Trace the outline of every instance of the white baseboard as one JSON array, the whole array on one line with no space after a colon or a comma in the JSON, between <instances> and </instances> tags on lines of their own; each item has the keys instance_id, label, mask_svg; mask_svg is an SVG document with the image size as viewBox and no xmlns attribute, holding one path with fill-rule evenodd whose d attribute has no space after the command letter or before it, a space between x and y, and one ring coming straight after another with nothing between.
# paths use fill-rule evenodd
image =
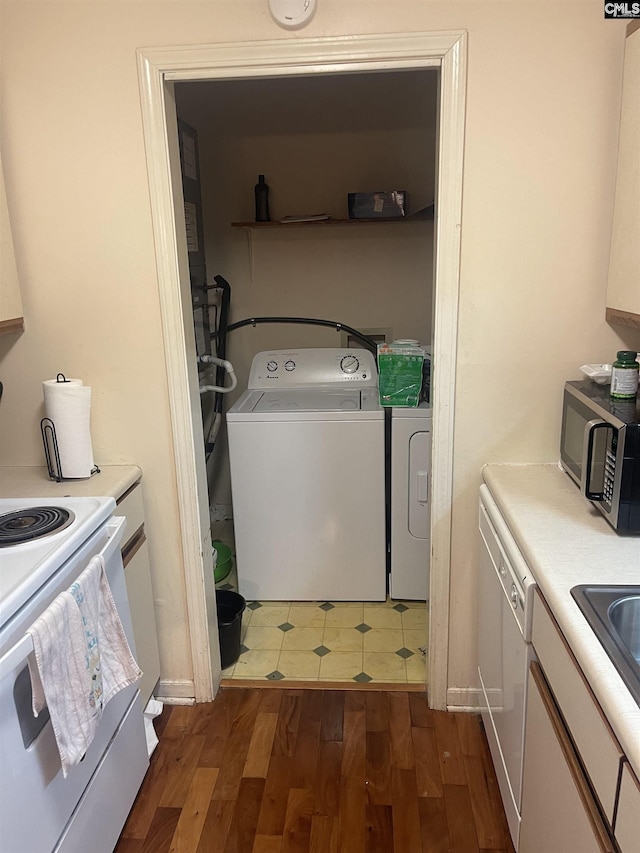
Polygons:
<instances>
[{"instance_id":1,"label":"white baseboard","mask_svg":"<svg viewBox=\"0 0 640 853\"><path fill-rule=\"evenodd\" d=\"M193 680L160 680L157 689L156 698L166 704L173 705L184 705L195 704ZM481 688L448 688L447 693L447 710L455 711L479 712L481 705ZM219 685L216 685L216 692Z\"/></svg>"},{"instance_id":2,"label":"white baseboard","mask_svg":"<svg viewBox=\"0 0 640 853\"><path fill-rule=\"evenodd\" d=\"M457 711L478 712L481 706L481 688L448 688L447 693L447 709L453 711Z\"/></svg>"},{"instance_id":3,"label":"white baseboard","mask_svg":"<svg viewBox=\"0 0 640 853\"><path fill-rule=\"evenodd\" d=\"M195 703L195 689L193 680L164 680L160 679L157 687L156 698L160 701L169 705L190 705Z\"/></svg>"}]
</instances>

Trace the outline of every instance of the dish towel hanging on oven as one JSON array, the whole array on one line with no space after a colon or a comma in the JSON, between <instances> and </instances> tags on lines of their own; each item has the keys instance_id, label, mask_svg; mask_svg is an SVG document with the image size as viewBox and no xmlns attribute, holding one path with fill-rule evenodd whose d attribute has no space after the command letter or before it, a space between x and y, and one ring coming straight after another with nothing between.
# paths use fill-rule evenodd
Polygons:
<instances>
[{"instance_id":1,"label":"dish towel hanging on oven","mask_svg":"<svg viewBox=\"0 0 640 853\"><path fill-rule=\"evenodd\" d=\"M71 768L80 761L91 744L105 705L120 690L134 683L142 674L132 654L109 587L102 557L93 558L72 586L58 596L27 632L32 638L35 650L28 660L33 696L33 710L35 717L46 705L49 711L65 778Z\"/></svg>"}]
</instances>

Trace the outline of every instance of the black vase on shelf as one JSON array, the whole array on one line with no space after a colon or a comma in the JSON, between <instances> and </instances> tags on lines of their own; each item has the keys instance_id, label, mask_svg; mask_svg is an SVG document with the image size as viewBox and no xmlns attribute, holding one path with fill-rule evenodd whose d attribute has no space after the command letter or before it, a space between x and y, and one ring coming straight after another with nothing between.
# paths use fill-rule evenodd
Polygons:
<instances>
[{"instance_id":1,"label":"black vase on shelf","mask_svg":"<svg viewBox=\"0 0 640 853\"><path fill-rule=\"evenodd\" d=\"M255 187L255 222L266 222L270 221L269 208L269 188L265 181L264 175L259 175L259 180Z\"/></svg>"}]
</instances>

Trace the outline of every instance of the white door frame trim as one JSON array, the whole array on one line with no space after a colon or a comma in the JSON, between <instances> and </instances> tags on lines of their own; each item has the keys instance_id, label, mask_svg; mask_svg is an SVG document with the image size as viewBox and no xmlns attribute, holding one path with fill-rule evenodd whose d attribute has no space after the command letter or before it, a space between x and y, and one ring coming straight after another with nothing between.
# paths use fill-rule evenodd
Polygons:
<instances>
[{"instance_id":1,"label":"white door frame trim","mask_svg":"<svg viewBox=\"0 0 640 853\"><path fill-rule=\"evenodd\" d=\"M433 436L432 495L429 666L429 695L432 708L446 709L449 629L449 593L453 483L453 443L462 196L467 40L465 31L306 39L294 38L272 41L138 49L137 56L159 286L173 436L194 683L195 701L211 700L220 674L213 672L209 655L209 631L204 589L195 451L189 384L189 367L184 339L181 291L181 271L184 279L185 249L175 235L182 215L173 198L171 143L175 136L169 125L176 120L171 81L180 81L377 71L440 67L441 81L439 113L438 196L435 242L436 250L435 269L436 295L434 315Z\"/></svg>"}]
</instances>

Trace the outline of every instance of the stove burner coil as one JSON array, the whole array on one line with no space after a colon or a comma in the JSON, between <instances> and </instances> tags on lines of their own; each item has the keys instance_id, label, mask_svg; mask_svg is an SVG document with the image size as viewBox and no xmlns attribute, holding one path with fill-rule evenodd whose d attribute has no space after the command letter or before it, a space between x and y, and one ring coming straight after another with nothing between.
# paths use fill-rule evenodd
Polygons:
<instances>
[{"instance_id":1,"label":"stove burner coil","mask_svg":"<svg viewBox=\"0 0 640 853\"><path fill-rule=\"evenodd\" d=\"M64 508L52 506L43 506L39 507L31 507L0 515L0 547L6 547L32 541L59 532L71 524L75 518L74 513Z\"/></svg>"}]
</instances>

